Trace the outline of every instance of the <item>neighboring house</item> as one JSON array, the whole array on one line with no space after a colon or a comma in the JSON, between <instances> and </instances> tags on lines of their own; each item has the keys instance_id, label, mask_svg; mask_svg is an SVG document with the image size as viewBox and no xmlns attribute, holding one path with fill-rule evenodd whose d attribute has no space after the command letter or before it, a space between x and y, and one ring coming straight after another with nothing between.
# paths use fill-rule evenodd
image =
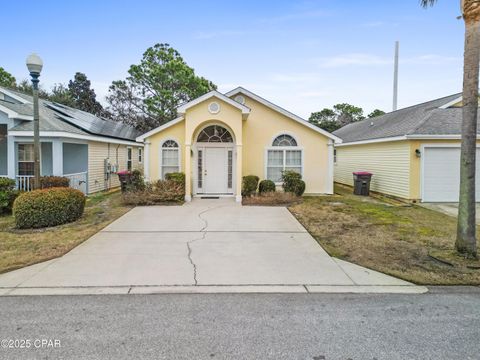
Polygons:
<instances>
[{"instance_id":1,"label":"neighboring house","mask_svg":"<svg viewBox=\"0 0 480 360\"><path fill-rule=\"evenodd\" d=\"M41 176L51 175L64 176L70 178L70 186L81 190L85 193L91 193L119 186L118 177L113 173L117 170L132 169L142 167L143 160L142 145L135 142L135 137L140 134L134 129L123 124L99 118L89 113L40 99L39 103L41 154ZM33 96L0 87L0 177L8 177L16 180L18 189L29 191L32 187L34 162L33 153Z\"/></svg>"},{"instance_id":2,"label":"neighboring house","mask_svg":"<svg viewBox=\"0 0 480 360\"><path fill-rule=\"evenodd\" d=\"M375 191L414 201L433 202L457 202L459 195L459 181L462 110L462 94L457 94L402 109L374 118L350 124L334 132L344 143L336 145L335 182L352 185L352 172L362 170L374 173L370 188ZM477 165L477 199L480 199L480 166ZM480 154L477 149L477 164L480 164Z\"/></svg>"},{"instance_id":3,"label":"neighboring house","mask_svg":"<svg viewBox=\"0 0 480 360\"><path fill-rule=\"evenodd\" d=\"M192 196L236 196L237 202L241 200L242 175L256 175L261 179L270 179L280 185L282 170L294 170L302 174L306 184L306 194L333 194L333 144L340 139L297 116L241 87L224 94L212 91L177 108L179 117L137 138L137 141L145 143L145 178L152 180L164 178L166 173L180 171L186 174L186 200L190 201Z\"/></svg>"}]
</instances>

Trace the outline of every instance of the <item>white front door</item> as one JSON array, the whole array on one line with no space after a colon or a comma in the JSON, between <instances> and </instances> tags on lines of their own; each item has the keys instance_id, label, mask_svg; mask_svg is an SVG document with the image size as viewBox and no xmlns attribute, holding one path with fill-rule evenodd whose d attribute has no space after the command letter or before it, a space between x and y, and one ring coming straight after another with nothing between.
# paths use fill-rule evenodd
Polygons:
<instances>
[{"instance_id":1,"label":"white front door","mask_svg":"<svg viewBox=\"0 0 480 360\"><path fill-rule=\"evenodd\" d=\"M228 180L227 175L228 175L227 152L225 148L217 147L205 147L204 172L204 193L209 194L228 194Z\"/></svg>"}]
</instances>

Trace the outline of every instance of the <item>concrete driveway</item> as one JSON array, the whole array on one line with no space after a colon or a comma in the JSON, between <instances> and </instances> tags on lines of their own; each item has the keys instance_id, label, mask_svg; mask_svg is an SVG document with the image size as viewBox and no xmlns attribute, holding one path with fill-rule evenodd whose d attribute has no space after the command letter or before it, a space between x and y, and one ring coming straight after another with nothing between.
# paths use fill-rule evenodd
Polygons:
<instances>
[{"instance_id":1,"label":"concrete driveway","mask_svg":"<svg viewBox=\"0 0 480 360\"><path fill-rule=\"evenodd\" d=\"M182 206L137 207L64 256L56 259L5 274L0 276L0 293L9 294L122 293L182 292L302 292L328 291L351 292L421 292L425 289L397 279L330 257L285 207L244 207L229 199L197 200Z\"/></svg>"},{"instance_id":2,"label":"concrete driveway","mask_svg":"<svg viewBox=\"0 0 480 360\"><path fill-rule=\"evenodd\" d=\"M458 203L419 203L420 206L433 210L440 212L453 217L457 217L458 215ZM480 204L477 203L476 208L476 220L477 224L480 224Z\"/></svg>"}]
</instances>

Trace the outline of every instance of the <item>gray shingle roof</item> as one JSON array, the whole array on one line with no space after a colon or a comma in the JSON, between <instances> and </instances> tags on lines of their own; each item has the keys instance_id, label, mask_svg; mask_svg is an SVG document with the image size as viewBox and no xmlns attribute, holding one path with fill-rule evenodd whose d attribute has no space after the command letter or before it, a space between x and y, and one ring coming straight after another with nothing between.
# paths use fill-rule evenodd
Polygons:
<instances>
[{"instance_id":1,"label":"gray shingle roof","mask_svg":"<svg viewBox=\"0 0 480 360\"><path fill-rule=\"evenodd\" d=\"M39 99L40 127L40 131L49 131L66 132L84 135L95 135L135 141L135 138L141 134L135 129L122 123L100 118L92 114L42 99ZM1 105L22 115L33 116L32 96L9 89L8 92L12 92L30 102L30 104L18 104L3 100L0 100ZM11 130L16 131L33 131L33 122L26 120L13 127Z\"/></svg>"},{"instance_id":2,"label":"gray shingle roof","mask_svg":"<svg viewBox=\"0 0 480 360\"><path fill-rule=\"evenodd\" d=\"M445 97L391 112L383 115L347 125L332 133L341 138L344 143L408 135L461 135L462 110L460 107L454 108L440 109L440 107L460 97L461 93Z\"/></svg>"}]
</instances>

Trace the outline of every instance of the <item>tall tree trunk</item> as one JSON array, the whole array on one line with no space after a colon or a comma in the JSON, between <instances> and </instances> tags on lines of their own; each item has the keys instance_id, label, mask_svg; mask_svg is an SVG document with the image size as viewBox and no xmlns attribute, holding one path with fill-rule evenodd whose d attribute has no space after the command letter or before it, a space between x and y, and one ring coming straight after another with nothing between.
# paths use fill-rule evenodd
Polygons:
<instances>
[{"instance_id":1,"label":"tall tree trunk","mask_svg":"<svg viewBox=\"0 0 480 360\"><path fill-rule=\"evenodd\" d=\"M464 78L463 79L463 110L462 133L461 155L460 172L460 189L457 230L456 247L457 251L461 254L468 257L476 257L477 253L476 244L476 214L475 181L476 149L478 98L479 72L480 50L480 20L477 15L472 17L464 16L465 22Z\"/></svg>"}]
</instances>

